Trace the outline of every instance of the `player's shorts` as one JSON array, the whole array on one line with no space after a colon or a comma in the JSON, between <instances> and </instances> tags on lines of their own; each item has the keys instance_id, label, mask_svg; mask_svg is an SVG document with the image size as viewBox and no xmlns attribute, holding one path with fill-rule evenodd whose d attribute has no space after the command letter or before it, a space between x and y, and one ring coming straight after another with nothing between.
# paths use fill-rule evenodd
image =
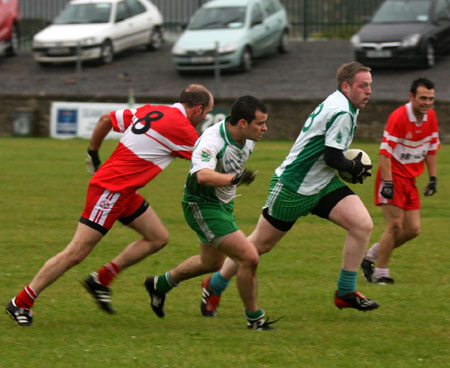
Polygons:
<instances>
[{"instance_id":1,"label":"player's shorts","mask_svg":"<svg viewBox=\"0 0 450 368\"><path fill-rule=\"evenodd\" d=\"M198 237L202 243L213 243L213 245L218 246L213 240L219 238L220 238L239 230L233 213L234 207L233 201L225 205L219 203L203 202L191 202L183 201L182 206L185 218L189 226L196 232Z\"/></svg>"},{"instance_id":2,"label":"player's shorts","mask_svg":"<svg viewBox=\"0 0 450 368\"><path fill-rule=\"evenodd\" d=\"M393 174L392 176L393 180L394 190L394 196L392 200L388 200L381 195L382 184L381 177L381 172L382 171L378 170L376 179L375 192L375 205L379 206L383 204L388 204L396 206L405 210L416 210L420 209L420 196L416 184L415 178L408 178Z\"/></svg>"},{"instance_id":3,"label":"player's shorts","mask_svg":"<svg viewBox=\"0 0 450 368\"><path fill-rule=\"evenodd\" d=\"M128 193L112 192L104 188L93 185L89 185L87 194L85 207L83 212L79 221L84 224L100 232L105 235L112 226L117 219L126 226L146 211L149 205L142 195L136 192Z\"/></svg>"},{"instance_id":4,"label":"player's shorts","mask_svg":"<svg viewBox=\"0 0 450 368\"><path fill-rule=\"evenodd\" d=\"M263 216L275 227L281 231L288 231L294 224L299 217L305 216L311 213L320 217L328 219L329 214L336 204L346 196L354 194L354 192L336 176L331 180L329 184L318 193L309 196L296 193L285 187L276 174L274 174L271 179L268 197L263 208Z\"/></svg>"}]
</instances>

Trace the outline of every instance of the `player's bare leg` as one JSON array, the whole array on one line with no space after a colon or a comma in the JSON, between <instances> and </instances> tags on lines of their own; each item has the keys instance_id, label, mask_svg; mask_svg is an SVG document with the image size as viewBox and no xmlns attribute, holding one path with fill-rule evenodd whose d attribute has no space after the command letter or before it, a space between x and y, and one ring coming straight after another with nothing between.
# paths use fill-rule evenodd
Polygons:
<instances>
[{"instance_id":1,"label":"player's bare leg","mask_svg":"<svg viewBox=\"0 0 450 368\"><path fill-rule=\"evenodd\" d=\"M338 281L338 289L335 295L335 305L339 308L353 308L362 311L372 310L378 308L379 304L367 298L356 290L356 282L358 270L364 255L370 236L373 226L371 218L366 208L358 196L354 195L349 195L340 200L332 210L329 215L330 220L347 230L347 236L345 241L343 250L341 270Z\"/></svg>"}]
</instances>

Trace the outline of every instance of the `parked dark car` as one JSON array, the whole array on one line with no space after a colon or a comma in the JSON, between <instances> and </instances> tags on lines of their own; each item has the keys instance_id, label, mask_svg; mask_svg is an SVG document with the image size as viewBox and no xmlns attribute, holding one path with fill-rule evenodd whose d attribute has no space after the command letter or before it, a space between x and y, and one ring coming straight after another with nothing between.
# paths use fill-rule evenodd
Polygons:
<instances>
[{"instance_id":1,"label":"parked dark car","mask_svg":"<svg viewBox=\"0 0 450 368\"><path fill-rule=\"evenodd\" d=\"M351 39L354 50L356 60L366 65L371 66L388 65L386 66L407 65L433 67L438 57L444 55L450 51L450 0L385 0L375 13L370 22L363 26Z\"/></svg>"}]
</instances>

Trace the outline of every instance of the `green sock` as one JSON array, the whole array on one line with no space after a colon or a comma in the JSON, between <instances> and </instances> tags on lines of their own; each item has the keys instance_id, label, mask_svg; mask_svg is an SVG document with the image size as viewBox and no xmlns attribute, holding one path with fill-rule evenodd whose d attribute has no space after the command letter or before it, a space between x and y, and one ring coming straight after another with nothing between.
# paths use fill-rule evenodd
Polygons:
<instances>
[{"instance_id":1,"label":"green sock","mask_svg":"<svg viewBox=\"0 0 450 368\"><path fill-rule=\"evenodd\" d=\"M178 286L178 284L173 281L170 275L170 271L168 271L164 274L159 276L158 277L156 288L158 292L166 293L168 292L174 287Z\"/></svg>"},{"instance_id":2,"label":"green sock","mask_svg":"<svg viewBox=\"0 0 450 368\"><path fill-rule=\"evenodd\" d=\"M344 270L345 269L341 269L337 285L338 287L337 294L340 295L353 292L356 291L357 272Z\"/></svg>"},{"instance_id":3,"label":"green sock","mask_svg":"<svg viewBox=\"0 0 450 368\"><path fill-rule=\"evenodd\" d=\"M211 284L212 290L214 295L220 296L223 291L227 288L230 280L223 277L220 273L221 272L216 272L212 275L211 280Z\"/></svg>"},{"instance_id":4,"label":"green sock","mask_svg":"<svg viewBox=\"0 0 450 368\"><path fill-rule=\"evenodd\" d=\"M263 317L265 314L264 310L260 309L259 309L255 312L248 312L246 309L244 313L246 317L249 321L256 320L257 320Z\"/></svg>"}]
</instances>

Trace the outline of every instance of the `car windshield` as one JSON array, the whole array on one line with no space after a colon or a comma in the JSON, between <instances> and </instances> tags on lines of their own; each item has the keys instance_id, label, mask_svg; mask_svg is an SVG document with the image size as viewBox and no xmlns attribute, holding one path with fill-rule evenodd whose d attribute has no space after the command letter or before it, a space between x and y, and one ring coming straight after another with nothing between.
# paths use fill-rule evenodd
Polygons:
<instances>
[{"instance_id":1,"label":"car windshield","mask_svg":"<svg viewBox=\"0 0 450 368\"><path fill-rule=\"evenodd\" d=\"M192 30L209 29L239 28L244 26L245 21L246 7L224 7L220 8L199 8L191 19L188 29Z\"/></svg>"},{"instance_id":2,"label":"car windshield","mask_svg":"<svg viewBox=\"0 0 450 368\"><path fill-rule=\"evenodd\" d=\"M111 7L111 3L108 3L103 3L77 4L70 5L64 9L62 13L55 19L54 24L77 24L100 23L108 23L110 18Z\"/></svg>"},{"instance_id":3,"label":"car windshield","mask_svg":"<svg viewBox=\"0 0 450 368\"><path fill-rule=\"evenodd\" d=\"M372 19L372 23L396 23L419 22L427 22L429 18L429 12L431 5L431 0L389 0L384 2Z\"/></svg>"}]
</instances>

